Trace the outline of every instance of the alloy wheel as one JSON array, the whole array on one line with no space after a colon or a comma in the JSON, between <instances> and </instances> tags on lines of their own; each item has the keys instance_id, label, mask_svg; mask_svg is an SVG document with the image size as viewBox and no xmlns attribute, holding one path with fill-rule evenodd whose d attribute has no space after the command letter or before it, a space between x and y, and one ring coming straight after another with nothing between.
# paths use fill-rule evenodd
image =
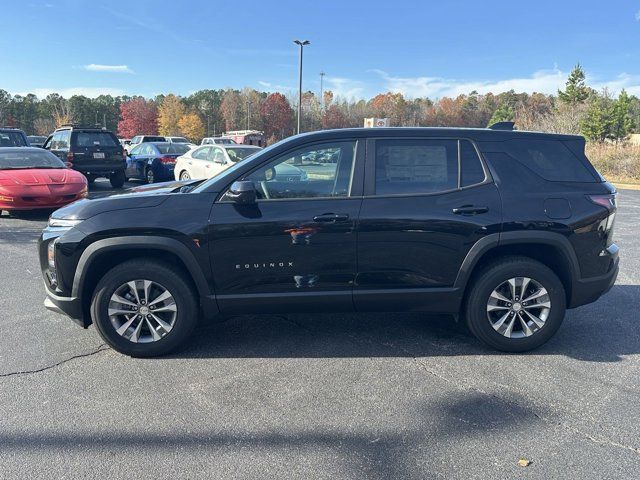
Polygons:
<instances>
[{"instance_id":1,"label":"alloy wheel","mask_svg":"<svg viewBox=\"0 0 640 480\"><path fill-rule=\"evenodd\" d=\"M190 180L190 176L188 172L185 171L184 173L183 171L180 177L181 180Z\"/></svg>"},{"instance_id":2,"label":"alloy wheel","mask_svg":"<svg viewBox=\"0 0 640 480\"><path fill-rule=\"evenodd\" d=\"M129 281L117 288L110 298L108 309L108 316L116 332L124 338L134 343L148 343L160 340L171 331L175 323L177 315L177 305L171 293L163 286L155 282L143 279Z\"/></svg>"},{"instance_id":3,"label":"alloy wheel","mask_svg":"<svg viewBox=\"0 0 640 480\"><path fill-rule=\"evenodd\" d=\"M487 302L487 317L493 328L502 335L508 338L523 338L531 336L544 327L545 323L549 316L551 309L551 303L549 294L542 284L533 279L526 277L513 277L502 283L492 291Z\"/></svg>"}]
</instances>

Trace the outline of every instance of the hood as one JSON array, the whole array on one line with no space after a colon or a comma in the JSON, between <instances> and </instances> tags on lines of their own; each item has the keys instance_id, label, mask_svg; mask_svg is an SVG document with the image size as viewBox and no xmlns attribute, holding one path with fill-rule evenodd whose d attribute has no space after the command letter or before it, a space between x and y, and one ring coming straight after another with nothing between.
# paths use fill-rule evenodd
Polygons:
<instances>
[{"instance_id":1,"label":"hood","mask_svg":"<svg viewBox=\"0 0 640 480\"><path fill-rule=\"evenodd\" d=\"M122 193L112 195L104 197L80 200L55 211L51 216L51 218L70 220L84 220L104 212L132 209L156 207L163 203L170 195L174 194L181 195L177 193L183 186L200 183L200 181L178 181L174 182L167 182L137 187L127 190Z\"/></svg>"},{"instance_id":2,"label":"hood","mask_svg":"<svg viewBox=\"0 0 640 480\"><path fill-rule=\"evenodd\" d=\"M14 186L18 185L25 186L54 185L79 183L78 184L86 183L85 177L77 171L66 168L60 168L58 169L46 169L0 170L0 185L7 186Z\"/></svg>"}]
</instances>

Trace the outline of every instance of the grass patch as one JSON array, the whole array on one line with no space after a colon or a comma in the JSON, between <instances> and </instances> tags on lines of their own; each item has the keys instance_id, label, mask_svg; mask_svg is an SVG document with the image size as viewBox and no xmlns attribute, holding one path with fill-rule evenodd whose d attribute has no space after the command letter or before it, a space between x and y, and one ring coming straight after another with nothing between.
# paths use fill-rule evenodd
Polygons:
<instances>
[{"instance_id":1,"label":"grass patch","mask_svg":"<svg viewBox=\"0 0 640 480\"><path fill-rule=\"evenodd\" d=\"M586 147L586 154L590 161L607 180L613 183L621 184L636 185L640 184L640 146L636 145L620 144L606 144L588 143Z\"/></svg>"}]
</instances>

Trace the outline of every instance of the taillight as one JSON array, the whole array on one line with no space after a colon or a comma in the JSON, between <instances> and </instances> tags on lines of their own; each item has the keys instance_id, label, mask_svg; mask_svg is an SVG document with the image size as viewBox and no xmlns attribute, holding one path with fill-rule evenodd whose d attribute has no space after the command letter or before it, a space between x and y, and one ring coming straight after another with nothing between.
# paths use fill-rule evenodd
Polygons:
<instances>
[{"instance_id":1,"label":"taillight","mask_svg":"<svg viewBox=\"0 0 640 480\"><path fill-rule=\"evenodd\" d=\"M616 198L615 194L608 194L606 195L588 195L589 200L598 205L602 206L606 208L610 211L614 211L616 208Z\"/></svg>"},{"instance_id":2,"label":"taillight","mask_svg":"<svg viewBox=\"0 0 640 480\"><path fill-rule=\"evenodd\" d=\"M126 160L127 156L127 153L125 148L123 147L121 152L122 156L122 159L125 160Z\"/></svg>"},{"instance_id":3,"label":"taillight","mask_svg":"<svg viewBox=\"0 0 640 480\"><path fill-rule=\"evenodd\" d=\"M74 156L73 152L69 151L66 156L66 158L67 162L72 163L73 161Z\"/></svg>"},{"instance_id":4,"label":"taillight","mask_svg":"<svg viewBox=\"0 0 640 480\"><path fill-rule=\"evenodd\" d=\"M605 195L588 195L589 200L598 205L603 207L607 209L609 213L604 226L605 232L609 233L612 229L614 224L616 207L616 194L609 194Z\"/></svg>"},{"instance_id":5,"label":"taillight","mask_svg":"<svg viewBox=\"0 0 640 480\"><path fill-rule=\"evenodd\" d=\"M172 157L164 156L159 159L160 162L164 164L174 164L176 163L176 159Z\"/></svg>"}]
</instances>

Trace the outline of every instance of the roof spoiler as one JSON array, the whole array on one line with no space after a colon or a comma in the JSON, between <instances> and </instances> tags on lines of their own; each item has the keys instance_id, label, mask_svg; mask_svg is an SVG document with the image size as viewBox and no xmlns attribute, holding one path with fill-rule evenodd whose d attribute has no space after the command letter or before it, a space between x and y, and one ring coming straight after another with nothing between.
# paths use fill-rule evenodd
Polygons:
<instances>
[{"instance_id":1,"label":"roof spoiler","mask_svg":"<svg viewBox=\"0 0 640 480\"><path fill-rule=\"evenodd\" d=\"M501 121L503 122L499 122L495 123L488 127L489 129L496 130L506 130L510 131L514 130L514 128L515 122L507 121Z\"/></svg>"}]
</instances>

